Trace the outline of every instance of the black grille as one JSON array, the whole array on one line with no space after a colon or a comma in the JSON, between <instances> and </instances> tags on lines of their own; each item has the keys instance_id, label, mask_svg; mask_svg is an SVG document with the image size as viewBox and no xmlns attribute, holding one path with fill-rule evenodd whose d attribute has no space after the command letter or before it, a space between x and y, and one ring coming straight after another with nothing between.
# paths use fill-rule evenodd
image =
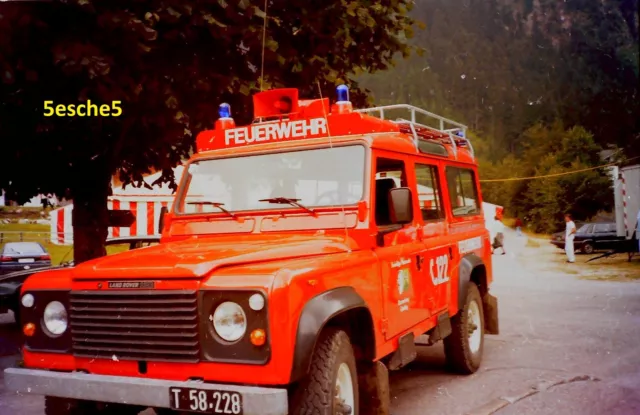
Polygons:
<instances>
[{"instance_id":1,"label":"black grille","mask_svg":"<svg viewBox=\"0 0 640 415\"><path fill-rule=\"evenodd\" d=\"M74 355L81 357L104 358L123 360L174 361L187 362L198 362L200 354L198 335L197 291L138 291L101 292L89 291L71 293L70 306L70 323Z\"/></svg>"}]
</instances>

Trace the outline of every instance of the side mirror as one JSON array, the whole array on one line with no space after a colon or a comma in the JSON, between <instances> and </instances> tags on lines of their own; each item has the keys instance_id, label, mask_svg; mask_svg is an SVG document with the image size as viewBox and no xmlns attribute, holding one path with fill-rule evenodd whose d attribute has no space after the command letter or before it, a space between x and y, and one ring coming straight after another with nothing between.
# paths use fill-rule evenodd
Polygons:
<instances>
[{"instance_id":1,"label":"side mirror","mask_svg":"<svg viewBox=\"0 0 640 415\"><path fill-rule=\"evenodd\" d=\"M413 213L412 194L409 188L404 187L402 188L394 188L389 191L389 207L390 217L393 224L404 224L411 223L413 219Z\"/></svg>"},{"instance_id":2,"label":"side mirror","mask_svg":"<svg viewBox=\"0 0 640 415\"><path fill-rule=\"evenodd\" d=\"M160 210L159 220L158 229L158 234L162 234L162 233L164 226L164 222L165 216L168 212L168 208L164 206L162 206Z\"/></svg>"}]
</instances>

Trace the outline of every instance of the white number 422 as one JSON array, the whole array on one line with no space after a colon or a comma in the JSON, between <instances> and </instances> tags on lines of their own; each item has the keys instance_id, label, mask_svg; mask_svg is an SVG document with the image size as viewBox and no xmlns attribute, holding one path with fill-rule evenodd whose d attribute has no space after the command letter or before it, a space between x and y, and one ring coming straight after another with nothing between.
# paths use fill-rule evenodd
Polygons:
<instances>
[{"instance_id":1,"label":"white number 422","mask_svg":"<svg viewBox=\"0 0 640 415\"><path fill-rule=\"evenodd\" d=\"M449 260L448 255L442 255L435 258L431 258L430 263L430 269L431 279L434 285L438 285L449 281L448 268Z\"/></svg>"}]
</instances>

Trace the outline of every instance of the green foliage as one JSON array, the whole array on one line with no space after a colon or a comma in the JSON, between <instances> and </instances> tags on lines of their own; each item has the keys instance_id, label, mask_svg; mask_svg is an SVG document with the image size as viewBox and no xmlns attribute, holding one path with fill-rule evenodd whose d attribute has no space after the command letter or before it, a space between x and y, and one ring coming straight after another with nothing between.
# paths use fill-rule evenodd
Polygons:
<instances>
[{"instance_id":1,"label":"green foliage","mask_svg":"<svg viewBox=\"0 0 640 415\"><path fill-rule=\"evenodd\" d=\"M163 170L162 181L173 182L172 168L190 154L196 132L212 126L217 116L217 104L225 101L231 103L237 122L251 121L250 95L260 88L263 23L267 20L264 63L264 87L285 86L301 88L303 96L318 95L318 83L326 97L340 81L352 84L354 102L363 104L367 95L352 78L355 71L373 72L388 68L395 53L408 55L412 48L405 41L412 36L413 20L407 16L413 2L405 0L361 2L344 0L317 2L295 0L270 2L266 14L261 2L146 0L133 2L89 0L63 2L20 2L2 3L0 14L0 129L3 145L0 155L0 187L8 190L13 198L23 201L38 192L54 192L59 195L73 196L104 185L116 170L125 183L138 183L151 168ZM118 117L44 117L44 100L66 105L90 102L99 105L122 101L123 114Z\"/></svg>"},{"instance_id":2,"label":"green foliage","mask_svg":"<svg viewBox=\"0 0 640 415\"><path fill-rule=\"evenodd\" d=\"M570 0L563 2L551 0L431 0L417 3L413 16L426 23L426 30L417 32L414 44L425 50L424 56L416 56L398 65L394 70L362 78L361 83L372 90L377 103L404 102L426 107L437 113L452 116L468 125L487 140L488 158L496 162L510 153L520 155L524 150L522 133L538 122L549 123L558 118L567 126L581 125L593 133L597 143L603 146L613 144L626 149L630 156L640 154L640 100L639 83L638 0Z\"/></svg>"},{"instance_id":3,"label":"green foliage","mask_svg":"<svg viewBox=\"0 0 640 415\"><path fill-rule=\"evenodd\" d=\"M504 206L511 215L521 217L534 232L553 232L562 226L563 216L566 212L571 212L577 220L585 220L592 217L601 210L611 209L613 201L610 177L605 169L597 169L576 173L563 175L563 173L585 170L602 164L597 157L601 149L594 141L593 136L581 127L563 129L561 123L557 122L549 127L535 126L526 131L524 135L530 141L522 158L509 156L497 163L482 162L480 166L483 179L511 177L541 177L531 180L484 183L483 188L484 198ZM555 177L543 177L556 174L560 175Z\"/></svg>"}]
</instances>

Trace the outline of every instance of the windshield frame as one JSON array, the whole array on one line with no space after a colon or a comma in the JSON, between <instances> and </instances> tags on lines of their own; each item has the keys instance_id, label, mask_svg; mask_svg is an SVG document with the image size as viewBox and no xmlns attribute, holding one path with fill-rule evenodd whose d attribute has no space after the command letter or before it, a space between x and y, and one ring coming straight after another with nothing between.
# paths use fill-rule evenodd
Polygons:
<instances>
[{"instance_id":1,"label":"windshield frame","mask_svg":"<svg viewBox=\"0 0 640 415\"><path fill-rule=\"evenodd\" d=\"M171 208L171 213L176 217L200 217L204 216L223 217L229 217L223 212L203 212L187 213L178 211L178 207L184 199L191 176L189 172L189 166L193 163L222 159L229 159L262 155L292 153L300 151L306 151L322 149L333 149L341 147L347 147L360 146L364 148L363 179L363 190L362 195L358 202L350 204L339 205L309 206L315 211L330 211L343 208L354 209L362 201L367 201L369 198L370 186L369 179L371 167L371 149L364 140L337 143L333 145L326 143L315 145L300 146L275 149L267 149L259 151L251 151L244 153L229 155L214 155L194 158L190 160L184 165L184 169L174 201ZM299 207L281 204L283 205L268 207L263 209L243 210L229 210L236 215L241 216L271 215L275 212L280 213L284 211L296 212L305 210Z\"/></svg>"}]
</instances>

